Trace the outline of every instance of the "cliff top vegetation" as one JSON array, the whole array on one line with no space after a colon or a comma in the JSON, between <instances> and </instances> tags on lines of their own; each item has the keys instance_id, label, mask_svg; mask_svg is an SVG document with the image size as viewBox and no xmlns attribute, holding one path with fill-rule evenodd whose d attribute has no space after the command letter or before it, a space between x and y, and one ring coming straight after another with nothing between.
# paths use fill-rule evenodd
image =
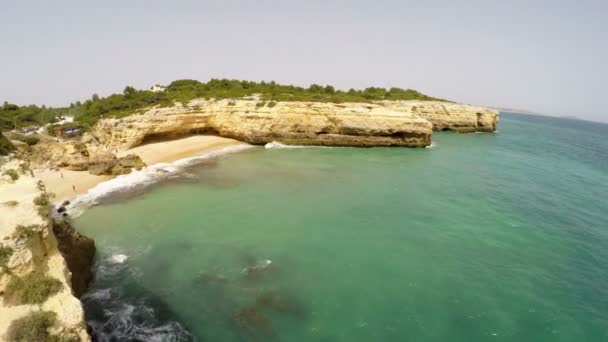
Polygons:
<instances>
[{"instance_id":1,"label":"cliff top vegetation","mask_svg":"<svg viewBox=\"0 0 608 342\"><path fill-rule=\"evenodd\" d=\"M306 88L292 85L282 85L275 82L261 82L220 79L212 79L205 83L194 80L185 79L172 82L163 90L158 91L144 90L138 90L130 86L125 87L122 93L101 97L95 94L89 99L83 102L79 101L72 103L68 107L56 108L40 107L32 105L20 107L6 102L0 108L0 130L5 130L33 125L39 125L56 122L61 115L74 116L76 123L86 126L93 126L101 117L119 117L129 115L140 109L153 105L170 106L177 102L185 103L196 98L217 99L236 99L259 94L262 101L302 101L339 103L346 102L369 102L385 100L442 100L421 93L411 89L371 87L361 90L351 89L347 91L339 90L330 85L324 86L313 84Z\"/></svg>"}]
</instances>

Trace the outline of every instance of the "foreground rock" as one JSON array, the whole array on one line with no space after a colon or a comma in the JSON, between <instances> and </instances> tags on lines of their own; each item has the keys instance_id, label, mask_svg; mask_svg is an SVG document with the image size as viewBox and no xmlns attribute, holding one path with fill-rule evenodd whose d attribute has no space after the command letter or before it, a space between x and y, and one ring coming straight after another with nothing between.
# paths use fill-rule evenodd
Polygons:
<instances>
[{"instance_id":1,"label":"foreground rock","mask_svg":"<svg viewBox=\"0 0 608 342\"><path fill-rule=\"evenodd\" d=\"M111 175L113 176L130 173L134 169L139 170L146 166L139 156L132 154L122 157L118 158L114 158L100 162L96 163L91 163L88 169L91 174L96 175Z\"/></svg>"},{"instance_id":2,"label":"foreground rock","mask_svg":"<svg viewBox=\"0 0 608 342\"><path fill-rule=\"evenodd\" d=\"M27 155L33 165L39 168L64 168L75 171L84 171L88 170L92 175L119 175L129 173L134 169L139 170L147 165L136 155L129 155L119 158L107 147L99 144L96 140L92 139L87 135L80 141L71 141L55 142L55 141L40 143L35 146L32 146Z\"/></svg>"},{"instance_id":3,"label":"foreground rock","mask_svg":"<svg viewBox=\"0 0 608 342\"><path fill-rule=\"evenodd\" d=\"M208 100L198 99L190 102L186 105L178 104L172 107L150 109L142 113L119 119L104 119L97 124L92 135L106 146L128 148L157 140L165 140L191 134L213 134L253 144L263 144L274 141L295 145L355 146L363 147L384 146L424 147L430 145L432 130L451 130L461 132L492 131L496 130L497 112L489 109L439 101L390 101L374 103L362 103L266 102L254 99L244 100Z\"/></svg>"},{"instance_id":4,"label":"foreground rock","mask_svg":"<svg viewBox=\"0 0 608 342\"><path fill-rule=\"evenodd\" d=\"M0 179L0 341L22 340L41 341L47 340L70 341L89 341L82 307L77 297L86 285L86 281L79 280L81 271L88 268L95 248L92 244L70 243L72 233L59 229L53 229L49 216L49 207L50 197L43 184L33 177L24 163L17 159L13 159L2 165L0 174L7 170L17 170L18 177L3 175ZM73 268L61 252L63 246L67 246L70 254L82 253L82 256L91 256L80 260L80 268ZM71 288L76 282L80 283L79 287Z\"/></svg>"}]
</instances>

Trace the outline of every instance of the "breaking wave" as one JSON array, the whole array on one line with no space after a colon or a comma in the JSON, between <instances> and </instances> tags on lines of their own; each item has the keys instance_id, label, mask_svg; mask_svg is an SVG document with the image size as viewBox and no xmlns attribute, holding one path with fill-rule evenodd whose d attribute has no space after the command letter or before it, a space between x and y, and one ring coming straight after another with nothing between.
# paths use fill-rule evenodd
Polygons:
<instances>
[{"instance_id":1,"label":"breaking wave","mask_svg":"<svg viewBox=\"0 0 608 342\"><path fill-rule=\"evenodd\" d=\"M113 285L132 271L126 269L125 264L113 263L109 257L98 261L96 265L96 282L101 282L100 288L90 290L81 298L85 311L86 318L93 341L107 342L114 341L168 341L172 342L191 341L195 340L188 330L176 320L177 316L163 298L142 288L135 292L140 295L134 297L128 293L124 293L125 289ZM132 283L131 287L139 287L136 283Z\"/></svg>"},{"instance_id":2,"label":"breaking wave","mask_svg":"<svg viewBox=\"0 0 608 342\"><path fill-rule=\"evenodd\" d=\"M195 156L178 160L171 163L160 163L149 166L140 170L134 170L128 174L122 175L97 185L84 194L80 195L73 199L67 207L72 217L77 217L86 209L97 204L102 200L111 195L135 191L144 189L153 184L163 180L179 177L179 172L183 170L187 167L208 159L242 151L254 147L247 144L240 144L222 148Z\"/></svg>"},{"instance_id":3,"label":"breaking wave","mask_svg":"<svg viewBox=\"0 0 608 342\"><path fill-rule=\"evenodd\" d=\"M335 146L331 146L309 145L291 145L285 144L278 142L274 141L264 145L264 148L269 149L290 149L311 148L335 148Z\"/></svg>"},{"instance_id":4,"label":"breaking wave","mask_svg":"<svg viewBox=\"0 0 608 342\"><path fill-rule=\"evenodd\" d=\"M286 149L301 148L305 148L310 146L294 145L289 145L274 141L264 145L264 148L269 149Z\"/></svg>"}]
</instances>

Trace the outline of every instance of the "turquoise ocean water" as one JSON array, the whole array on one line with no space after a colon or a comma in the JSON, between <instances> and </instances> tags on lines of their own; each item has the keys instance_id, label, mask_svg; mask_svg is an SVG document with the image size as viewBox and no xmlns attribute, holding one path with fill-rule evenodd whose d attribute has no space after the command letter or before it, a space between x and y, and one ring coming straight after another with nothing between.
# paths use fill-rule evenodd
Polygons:
<instances>
[{"instance_id":1,"label":"turquoise ocean water","mask_svg":"<svg viewBox=\"0 0 608 342\"><path fill-rule=\"evenodd\" d=\"M96 280L84 299L87 318L97 341L550 341L608 341L608 125L571 120L503 113L497 134L435 133L431 149L383 148L336 148L252 149L194 164L144 191L112 195L74 220L79 230L97 240Z\"/></svg>"}]
</instances>

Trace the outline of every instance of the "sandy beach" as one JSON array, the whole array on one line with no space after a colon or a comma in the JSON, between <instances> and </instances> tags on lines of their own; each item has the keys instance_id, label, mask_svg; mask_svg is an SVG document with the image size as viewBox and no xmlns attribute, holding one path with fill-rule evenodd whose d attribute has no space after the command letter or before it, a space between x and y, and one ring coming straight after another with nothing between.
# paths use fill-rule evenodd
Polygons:
<instances>
[{"instance_id":1,"label":"sandy beach","mask_svg":"<svg viewBox=\"0 0 608 342\"><path fill-rule=\"evenodd\" d=\"M236 140L214 136L201 136L194 136L168 141L147 144L123 151L119 151L118 156L122 156L130 154L137 154L148 166L159 163L167 163L230 146L243 143ZM70 199L77 195L83 194L100 183L110 179L110 176L98 176L90 174L88 171L75 171L64 169L60 169L56 171L48 169L34 171L36 176L43 181L49 191L55 194L54 202L59 202Z\"/></svg>"},{"instance_id":2,"label":"sandy beach","mask_svg":"<svg viewBox=\"0 0 608 342\"><path fill-rule=\"evenodd\" d=\"M159 163L167 163L229 146L233 145L242 144L242 142L232 139L224 138L216 136L199 135L168 141L147 144L123 151L119 151L118 156L124 156L130 154L137 154L147 165L151 165Z\"/></svg>"}]
</instances>

